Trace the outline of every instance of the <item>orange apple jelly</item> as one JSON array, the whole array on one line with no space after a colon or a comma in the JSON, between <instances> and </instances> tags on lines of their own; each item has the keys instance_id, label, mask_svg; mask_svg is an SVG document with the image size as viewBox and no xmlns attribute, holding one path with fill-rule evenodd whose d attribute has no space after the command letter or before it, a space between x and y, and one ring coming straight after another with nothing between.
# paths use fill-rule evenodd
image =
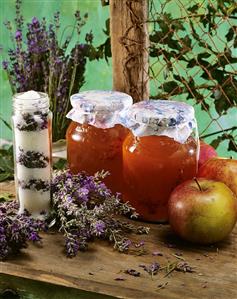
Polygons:
<instances>
[{"instance_id":1,"label":"orange apple jelly","mask_svg":"<svg viewBox=\"0 0 237 299\"><path fill-rule=\"evenodd\" d=\"M128 133L128 129L119 124L119 118L118 113L132 105L132 98L128 95L123 93L110 91L87 91L72 96L71 101L73 108L71 112L67 116L73 120L68 128L66 136L67 142L67 157L70 170L74 173L85 171L92 176L97 172L102 170L109 171L110 175L105 178L104 183L114 192L121 192L123 176L122 167L122 144Z\"/></svg>"},{"instance_id":2,"label":"orange apple jelly","mask_svg":"<svg viewBox=\"0 0 237 299\"><path fill-rule=\"evenodd\" d=\"M195 176L197 167L196 156L196 143L193 138L189 138L185 144L181 144L166 136L149 136L137 138L130 134L126 139L123 146L124 179L125 185L123 196L124 200L129 201L136 209L143 219L149 221L167 221L167 203L170 194L175 187L182 182Z\"/></svg>"},{"instance_id":3,"label":"orange apple jelly","mask_svg":"<svg viewBox=\"0 0 237 299\"><path fill-rule=\"evenodd\" d=\"M99 171L104 170L109 171L110 175L105 180L106 185L114 192L121 192L122 188L122 145L124 140L128 133L128 129L120 125L115 125L114 127L105 129L98 128L87 124L79 124L75 122L71 122L66 134L67 142L67 151L69 167L73 173L77 173L81 171L85 171L89 174L92 175Z\"/></svg>"},{"instance_id":4,"label":"orange apple jelly","mask_svg":"<svg viewBox=\"0 0 237 299\"><path fill-rule=\"evenodd\" d=\"M135 119L136 125L132 125L132 131L125 140L123 146L123 168L124 178L123 201L129 201L139 214L141 219L154 222L164 222L168 220L167 203L172 190L179 184L184 181L192 178L196 175L197 167L197 162L198 146L195 138L188 134L193 131L190 129L184 129L186 125L185 121L177 120L181 112L176 114L169 110L165 105L169 105L170 101L155 101L141 102L133 105L132 109L134 113L128 116ZM150 114L153 104L160 109L158 115L154 114ZM172 113L171 120L166 114ZM146 109L148 109L148 116L146 116ZM142 108L140 113L138 107ZM192 127L191 122L188 126ZM170 105L174 105L173 101Z\"/></svg>"}]
</instances>

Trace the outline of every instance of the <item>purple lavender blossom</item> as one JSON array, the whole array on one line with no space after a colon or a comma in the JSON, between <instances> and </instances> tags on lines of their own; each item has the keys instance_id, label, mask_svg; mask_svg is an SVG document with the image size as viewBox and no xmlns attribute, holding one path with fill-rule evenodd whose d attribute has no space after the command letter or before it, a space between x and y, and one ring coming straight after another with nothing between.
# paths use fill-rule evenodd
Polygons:
<instances>
[{"instance_id":1,"label":"purple lavender blossom","mask_svg":"<svg viewBox=\"0 0 237 299\"><path fill-rule=\"evenodd\" d=\"M100 235L104 234L106 226L104 222L101 220L100 220L96 222L95 225L96 235L100 236Z\"/></svg>"},{"instance_id":2,"label":"purple lavender blossom","mask_svg":"<svg viewBox=\"0 0 237 299\"><path fill-rule=\"evenodd\" d=\"M132 245L132 241L130 239L126 239L128 240L125 240L124 244L126 249L128 250L131 245Z\"/></svg>"},{"instance_id":3,"label":"purple lavender blossom","mask_svg":"<svg viewBox=\"0 0 237 299\"><path fill-rule=\"evenodd\" d=\"M38 233L33 231L33 233L32 231L29 235L29 240L33 241L34 242L40 241L41 238L39 237Z\"/></svg>"},{"instance_id":4,"label":"purple lavender blossom","mask_svg":"<svg viewBox=\"0 0 237 299\"><path fill-rule=\"evenodd\" d=\"M71 257L76 256L76 255L79 250L79 245L78 241L77 241L74 236L74 238L67 237L65 240L65 246L68 258L69 257Z\"/></svg>"},{"instance_id":5,"label":"purple lavender blossom","mask_svg":"<svg viewBox=\"0 0 237 299\"><path fill-rule=\"evenodd\" d=\"M22 32L18 30L17 32L16 30L15 38L17 42L23 41L22 40Z\"/></svg>"},{"instance_id":6,"label":"purple lavender blossom","mask_svg":"<svg viewBox=\"0 0 237 299\"><path fill-rule=\"evenodd\" d=\"M38 17L33 17L31 23L35 28L39 27L40 24L38 19L36 18Z\"/></svg>"},{"instance_id":7,"label":"purple lavender blossom","mask_svg":"<svg viewBox=\"0 0 237 299\"><path fill-rule=\"evenodd\" d=\"M82 202L86 202L90 199L88 198L89 190L87 188L83 187L81 188L79 188L76 192L75 194L78 200Z\"/></svg>"},{"instance_id":8,"label":"purple lavender blossom","mask_svg":"<svg viewBox=\"0 0 237 299\"><path fill-rule=\"evenodd\" d=\"M48 228L45 222L31 218L27 213L18 215L19 205L17 201L6 202L0 203L0 260L4 260L9 256L13 254L19 253L20 249L27 247L27 241L39 242L42 239L39 235L39 231L44 231Z\"/></svg>"},{"instance_id":9,"label":"purple lavender blossom","mask_svg":"<svg viewBox=\"0 0 237 299\"><path fill-rule=\"evenodd\" d=\"M7 70L8 68L9 62L7 61L3 61L2 64L4 70Z\"/></svg>"}]
</instances>

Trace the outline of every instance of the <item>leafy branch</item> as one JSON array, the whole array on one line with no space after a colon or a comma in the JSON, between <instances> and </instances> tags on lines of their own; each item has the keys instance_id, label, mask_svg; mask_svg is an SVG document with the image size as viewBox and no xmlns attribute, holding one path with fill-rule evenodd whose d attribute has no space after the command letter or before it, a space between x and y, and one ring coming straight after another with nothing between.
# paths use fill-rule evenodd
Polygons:
<instances>
[{"instance_id":1,"label":"leafy branch","mask_svg":"<svg viewBox=\"0 0 237 299\"><path fill-rule=\"evenodd\" d=\"M165 8L168 1L163 1L162 7L159 11L155 9L154 1L151 0L150 9L150 17L147 22L153 23L153 30L150 35L150 53L153 63L150 67L150 74L156 85L156 93L153 98L161 97L166 98L171 98L178 95L187 100L195 100L196 104L200 105L202 109L210 114L210 109L214 106L216 111L220 117L228 113L229 109L237 107L237 100L236 96L237 88L237 75L236 68L237 58L232 50L237 48L237 5L230 0L219 0L214 3L209 1L201 4L193 4L184 5L182 1L177 1L182 13L178 18L173 14L168 13ZM212 143L217 148L222 141L228 140L229 143L228 150L237 152L237 144L235 132L236 127L229 129L225 129L209 134L208 136L216 136ZM227 29L224 36L220 28L223 23ZM155 65L159 65L159 70L156 75L155 70ZM205 14L202 12L205 8Z\"/></svg>"}]
</instances>

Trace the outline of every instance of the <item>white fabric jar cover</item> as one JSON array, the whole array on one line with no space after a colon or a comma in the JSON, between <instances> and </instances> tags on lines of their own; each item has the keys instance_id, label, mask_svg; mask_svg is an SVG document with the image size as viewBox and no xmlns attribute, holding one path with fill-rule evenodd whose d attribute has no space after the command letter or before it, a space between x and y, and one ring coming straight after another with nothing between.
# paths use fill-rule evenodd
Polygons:
<instances>
[{"instance_id":1,"label":"white fabric jar cover","mask_svg":"<svg viewBox=\"0 0 237 299\"><path fill-rule=\"evenodd\" d=\"M122 124L131 130L135 136L139 137L152 135L161 136L161 135L169 137L180 143L185 143L194 131L197 138L197 124L196 122L194 108L186 103L166 100L148 100L136 103L133 106L122 113Z\"/></svg>"},{"instance_id":2,"label":"white fabric jar cover","mask_svg":"<svg viewBox=\"0 0 237 299\"><path fill-rule=\"evenodd\" d=\"M83 124L89 124L99 128L109 128L113 127L117 124L121 124L120 113L132 106L132 97L124 93L115 91L95 90L90 90L75 94L70 97L72 108L67 115L67 119L68 118L78 123Z\"/></svg>"}]
</instances>

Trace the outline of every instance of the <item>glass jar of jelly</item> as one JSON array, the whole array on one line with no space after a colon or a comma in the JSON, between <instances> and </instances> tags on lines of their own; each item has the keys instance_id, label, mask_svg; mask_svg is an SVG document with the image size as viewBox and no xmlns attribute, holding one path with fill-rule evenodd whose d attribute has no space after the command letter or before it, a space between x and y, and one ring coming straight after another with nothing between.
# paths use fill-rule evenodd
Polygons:
<instances>
[{"instance_id":1,"label":"glass jar of jelly","mask_svg":"<svg viewBox=\"0 0 237 299\"><path fill-rule=\"evenodd\" d=\"M137 103L132 106L126 116L126 122L131 131L126 138L123 144L123 165L124 181L123 200L128 201L135 207L141 218L146 221L159 222L167 222L167 203L171 192L177 185L186 180L192 178L196 175L199 150L197 127L193 107L185 103L165 100L151 100Z\"/></svg>"},{"instance_id":2,"label":"glass jar of jelly","mask_svg":"<svg viewBox=\"0 0 237 299\"><path fill-rule=\"evenodd\" d=\"M92 176L97 172L102 170L109 171L110 175L105 178L106 185L114 192L122 192L122 180L123 176L122 167L122 145L124 140L128 133L128 129L120 124L120 113L132 106L132 98L128 95L124 93L113 91L87 91L72 95L71 98L72 109L67 115L72 121L68 128L66 135L67 143L67 157L70 170L74 173L85 171Z\"/></svg>"}]
</instances>

